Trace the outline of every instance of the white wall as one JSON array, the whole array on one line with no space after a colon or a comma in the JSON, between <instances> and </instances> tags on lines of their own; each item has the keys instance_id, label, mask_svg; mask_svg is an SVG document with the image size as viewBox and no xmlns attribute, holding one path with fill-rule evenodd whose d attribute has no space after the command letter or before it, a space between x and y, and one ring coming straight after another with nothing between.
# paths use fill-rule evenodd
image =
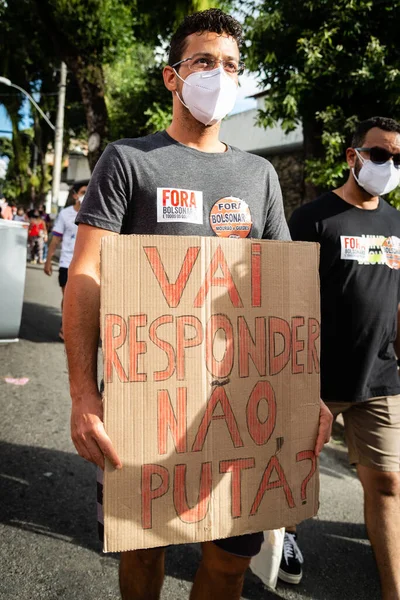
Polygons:
<instances>
[{"instance_id":1,"label":"white wall","mask_svg":"<svg viewBox=\"0 0 400 600\"><path fill-rule=\"evenodd\" d=\"M255 124L258 112L257 108L246 111L242 112L230 116L222 121L220 133L220 140L230 145L235 146L243 150L260 154L279 152L301 147L303 143L303 136L301 127L286 135L279 126L267 129L257 127Z\"/></svg>"},{"instance_id":2,"label":"white wall","mask_svg":"<svg viewBox=\"0 0 400 600\"><path fill-rule=\"evenodd\" d=\"M52 191L47 192L46 196L45 207L47 213L52 215L52 218L55 218L59 209L64 207L68 197L69 193L69 187L65 184L61 182L60 187L58 201L58 209L52 205Z\"/></svg>"},{"instance_id":3,"label":"white wall","mask_svg":"<svg viewBox=\"0 0 400 600\"><path fill-rule=\"evenodd\" d=\"M72 183L72 182L81 180L90 179L91 174L88 159L83 153L71 152L69 155L69 159L67 173L67 181Z\"/></svg>"}]
</instances>

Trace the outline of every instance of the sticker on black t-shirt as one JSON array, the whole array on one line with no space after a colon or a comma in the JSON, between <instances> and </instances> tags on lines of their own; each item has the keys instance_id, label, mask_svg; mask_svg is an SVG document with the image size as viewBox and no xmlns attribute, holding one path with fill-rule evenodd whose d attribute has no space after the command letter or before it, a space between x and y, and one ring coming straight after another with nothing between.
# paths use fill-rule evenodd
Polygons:
<instances>
[{"instance_id":1,"label":"sticker on black t-shirt","mask_svg":"<svg viewBox=\"0 0 400 600\"><path fill-rule=\"evenodd\" d=\"M356 260L358 264L373 265L385 265L393 269L400 269L400 238L393 236L388 237L376 235L363 235L361 236L340 236L341 244L341 258L344 260Z\"/></svg>"}]
</instances>

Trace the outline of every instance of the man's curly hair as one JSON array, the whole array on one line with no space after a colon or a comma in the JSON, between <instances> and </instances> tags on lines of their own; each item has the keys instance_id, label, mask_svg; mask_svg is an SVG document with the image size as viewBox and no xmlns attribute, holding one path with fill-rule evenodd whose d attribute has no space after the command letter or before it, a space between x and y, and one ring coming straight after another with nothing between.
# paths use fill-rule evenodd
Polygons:
<instances>
[{"instance_id":1,"label":"man's curly hair","mask_svg":"<svg viewBox=\"0 0 400 600\"><path fill-rule=\"evenodd\" d=\"M227 34L235 39L240 50L242 39L242 26L235 18L225 13L219 9L214 8L188 15L182 22L172 36L169 53L169 59L168 64L172 65L178 62L182 59L187 44L186 38L192 34L197 32L200 36L203 32L214 32L218 34Z\"/></svg>"}]
</instances>

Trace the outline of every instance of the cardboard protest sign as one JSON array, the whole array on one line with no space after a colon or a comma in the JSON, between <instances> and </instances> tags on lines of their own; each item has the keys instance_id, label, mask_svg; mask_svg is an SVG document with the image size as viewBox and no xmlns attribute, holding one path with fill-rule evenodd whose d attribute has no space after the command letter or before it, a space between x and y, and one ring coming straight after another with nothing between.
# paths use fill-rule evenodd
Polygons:
<instances>
[{"instance_id":1,"label":"cardboard protest sign","mask_svg":"<svg viewBox=\"0 0 400 600\"><path fill-rule=\"evenodd\" d=\"M318 244L306 243L175 236L110 236L103 239L101 255L101 331L104 355L105 427L124 465L119 472L106 465L104 493L105 551L122 551L179 543L210 540L291 525L317 514L319 482L314 450L319 418L319 305Z\"/></svg>"}]
</instances>

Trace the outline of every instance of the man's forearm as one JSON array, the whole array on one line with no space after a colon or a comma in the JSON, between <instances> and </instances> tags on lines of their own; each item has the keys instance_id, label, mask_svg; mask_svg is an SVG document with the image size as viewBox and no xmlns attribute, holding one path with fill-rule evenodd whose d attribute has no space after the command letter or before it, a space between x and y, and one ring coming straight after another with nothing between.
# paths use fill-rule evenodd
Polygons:
<instances>
[{"instance_id":1,"label":"man's forearm","mask_svg":"<svg viewBox=\"0 0 400 600\"><path fill-rule=\"evenodd\" d=\"M114 447L104 428L103 417L103 403L98 388L97 369L98 344L100 329L100 250L102 237L115 234L109 231L81 224L78 229L73 258L68 273L68 282L65 292L63 316L63 326L68 363L72 403L71 416L71 436L78 453L84 458L103 468L107 458L116 469L122 466Z\"/></svg>"},{"instance_id":2,"label":"man's forearm","mask_svg":"<svg viewBox=\"0 0 400 600\"><path fill-rule=\"evenodd\" d=\"M400 341L399 336L398 334L394 344L394 349L398 360L399 358L400 360Z\"/></svg>"},{"instance_id":3,"label":"man's forearm","mask_svg":"<svg viewBox=\"0 0 400 600\"><path fill-rule=\"evenodd\" d=\"M59 237L53 235L49 247L48 246L47 261L50 263L56 250L62 239L63 238Z\"/></svg>"},{"instance_id":4,"label":"man's forearm","mask_svg":"<svg viewBox=\"0 0 400 600\"><path fill-rule=\"evenodd\" d=\"M100 289L99 282L89 276L71 272L69 276L64 299L63 318L63 327L69 372L71 396L73 401L78 400L87 394L98 392L97 371L97 362L100 320L99 314L100 308Z\"/></svg>"}]
</instances>

